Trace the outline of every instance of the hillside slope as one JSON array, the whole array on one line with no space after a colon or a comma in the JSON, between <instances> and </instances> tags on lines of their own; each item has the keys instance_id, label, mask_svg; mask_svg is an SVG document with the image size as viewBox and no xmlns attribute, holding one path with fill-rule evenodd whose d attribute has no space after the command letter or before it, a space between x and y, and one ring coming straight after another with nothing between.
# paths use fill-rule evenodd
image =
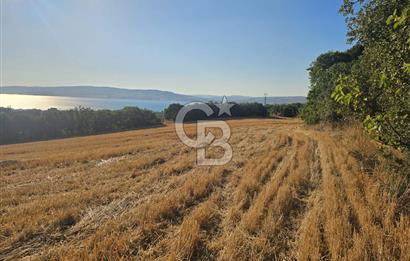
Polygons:
<instances>
[{"instance_id":1,"label":"hillside slope","mask_svg":"<svg viewBox=\"0 0 410 261\"><path fill-rule=\"evenodd\" d=\"M232 130L231 142L235 156L229 164L219 167L195 167L195 151L184 146L176 137L173 126L161 128L36 143L2 146L0 151L1 167L0 186L1 210L0 259L7 260L24 257L78 260L84 259L97 260L138 259L205 260L320 260L410 260L410 222L407 193L393 196L398 190L395 185L402 184L398 177L384 171L383 160L369 157L375 148L359 131L352 129L347 132L308 128L297 120L228 120ZM192 134L195 129L193 125L187 128Z\"/></svg>"}]
</instances>

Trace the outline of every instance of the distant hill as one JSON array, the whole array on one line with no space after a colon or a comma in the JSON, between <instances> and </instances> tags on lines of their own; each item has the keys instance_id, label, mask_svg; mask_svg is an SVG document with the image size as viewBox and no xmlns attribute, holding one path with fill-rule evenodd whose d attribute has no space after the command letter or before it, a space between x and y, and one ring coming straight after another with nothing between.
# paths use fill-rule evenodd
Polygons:
<instances>
[{"instance_id":1,"label":"distant hill","mask_svg":"<svg viewBox=\"0 0 410 261\"><path fill-rule=\"evenodd\" d=\"M279 104L300 103L305 103L306 101L306 97L302 96L268 96L270 97L266 97L266 100L267 104ZM265 99L265 97L240 96L234 95L236 96L227 96L228 101L242 103L254 103L252 102L264 103ZM196 97L209 101L221 101L223 97L224 96L204 95L193 95Z\"/></svg>"},{"instance_id":2,"label":"distant hill","mask_svg":"<svg viewBox=\"0 0 410 261\"><path fill-rule=\"evenodd\" d=\"M122 88L106 87L82 86L45 87L37 87L15 86L6 86L0 88L0 92L6 94L18 94L33 95L56 96L76 97L91 98L101 98L124 99L154 100L175 101L192 101L198 99L198 98L192 96L173 93L174 92L155 90L127 89Z\"/></svg>"},{"instance_id":3,"label":"distant hill","mask_svg":"<svg viewBox=\"0 0 410 261\"><path fill-rule=\"evenodd\" d=\"M0 88L0 93L7 94L37 95L52 96L80 97L85 98L123 99L153 100L158 101L176 101L180 102L203 101L221 101L223 96L209 95L189 95L179 94L168 91L155 90L133 89L118 88L112 87L79 86L44 87L30 86L6 86ZM303 103L307 100L302 96L290 96L288 97L267 97L267 103L270 104ZM228 96L228 101L241 103L248 102L255 102L264 103L264 97L237 96Z\"/></svg>"}]
</instances>

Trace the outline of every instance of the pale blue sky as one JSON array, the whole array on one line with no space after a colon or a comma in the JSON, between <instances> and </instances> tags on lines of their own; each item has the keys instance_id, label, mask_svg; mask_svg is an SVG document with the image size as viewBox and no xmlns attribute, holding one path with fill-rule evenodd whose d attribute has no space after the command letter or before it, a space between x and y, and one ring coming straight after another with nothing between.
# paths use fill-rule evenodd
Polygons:
<instances>
[{"instance_id":1,"label":"pale blue sky","mask_svg":"<svg viewBox=\"0 0 410 261\"><path fill-rule=\"evenodd\" d=\"M308 90L308 75L306 69L316 56L328 50L339 50L347 48L345 37L346 29L343 17L337 13L342 0L180 0L94 0L0 0L2 29L2 85L32 85L36 86L87 85L166 90L189 94L214 94L262 96L266 92L272 96L295 95L306 95Z\"/></svg>"}]
</instances>

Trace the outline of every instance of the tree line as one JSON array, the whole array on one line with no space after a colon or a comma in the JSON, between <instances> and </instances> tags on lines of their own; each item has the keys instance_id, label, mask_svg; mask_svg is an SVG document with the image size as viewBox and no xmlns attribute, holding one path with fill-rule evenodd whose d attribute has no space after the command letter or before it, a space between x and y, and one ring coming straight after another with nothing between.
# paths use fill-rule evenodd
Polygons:
<instances>
[{"instance_id":1,"label":"tree line","mask_svg":"<svg viewBox=\"0 0 410 261\"><path fill-rule=\"evenodd\" d=\"M291 103L289 104L273 104L267 105L267 108L269 116L274 117L272 116L291 117L295 117L299 116L300 111L304 104L300 103Z\"/></svg>"},{"instance_id":2,"label":"tree line","mask_svg":"<svg viewBox=\"0 0 410 261\"><path fill-rule=\"evenodd\" d=\"M308 94L306 106L302 109L301 116L309 124L321 122L337 122L355 118L360 121L373 138L387 144L406 149L410 149L410 0L345 0L339 11L345 16L348 29L348 42L355 45L350 49L342 52L328 52L319 56L311 65L309 69L310 81L310 90Z\"/></svg>"},{"instance_id":3,"label":"tree line","mask_svg":"<svg viewBox=\"0 0 410 261\"><path fill-rule=\"evenodd\" d=\"M161 124L161 120L151 111L134 107L126 107L120 110L95 110L80 107L69 110L60 110L53 108L46 110L39 110L35 109L29 110L20 110L8 108L0 108L0 144L7 144L24 142L78 136L120 131L155 126Z\"/></svg>"},{"instance_id":4,"label":"tree line","mask_svg":"<svg viewBox=\"0 0 410 261\"><path fill-rule=\"evenodd\" d=\"M69 110L60 110L53 108L46 110L39 110L35 109L25 110L0 107L0 144L7 144L63 138L114 132L161 125L163 118L170 120L174 120L178 112L184 105L179 104L171 104L165 109L163 113L154 112L136 107L126 107L120 110L93 110L89 108L80 107ZM214 102L207 103L214 112L210 117L206 116L204 112L197 110L193 110L186 115L185 121L192 121L231 117L242 117L242 118L275 116L292 117L296 117L302 104L263 105L259 103L251 103L235 104L231 109L231 116L225 115L218 116L219 109Z\"/></svg>"},{"instance_id":5,"label":"tree line","mask_svg":"<svg viewBox=\"0 0 410 261\"><path fill-rule=\"evenodd\" d=\"M214 112L209 117L203 112L199 110L193 110L187 113L183 121L191 121L211 119L219 118L234 117L267 117L268 113L267 108L263 105L259 103L242 103L240 104L234 103L230 110L231 116L225 114L218 116L219 109L215 103L211 102L207 103ZM176 103L169 105L164 111L164 117L166 120L170 120L174 121L178 112L183 106L183 105Z\"/></svg>"}]
</instances>

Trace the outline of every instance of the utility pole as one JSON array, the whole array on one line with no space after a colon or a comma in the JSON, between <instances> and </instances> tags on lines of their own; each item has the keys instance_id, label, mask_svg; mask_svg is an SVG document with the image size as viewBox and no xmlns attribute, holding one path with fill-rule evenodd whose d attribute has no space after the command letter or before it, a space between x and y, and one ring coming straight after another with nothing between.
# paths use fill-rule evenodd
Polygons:
<instances>
[{"instance_id":1,"label":"utility pole","mask_svg":"<svg viewBox=\"0 0 410 261\"><path fill-rule=\"evenodd\" d=\"M268 93L264 93L264 104L266 107L267 103L267 97Z\"/></svg>"}]
</instances>

